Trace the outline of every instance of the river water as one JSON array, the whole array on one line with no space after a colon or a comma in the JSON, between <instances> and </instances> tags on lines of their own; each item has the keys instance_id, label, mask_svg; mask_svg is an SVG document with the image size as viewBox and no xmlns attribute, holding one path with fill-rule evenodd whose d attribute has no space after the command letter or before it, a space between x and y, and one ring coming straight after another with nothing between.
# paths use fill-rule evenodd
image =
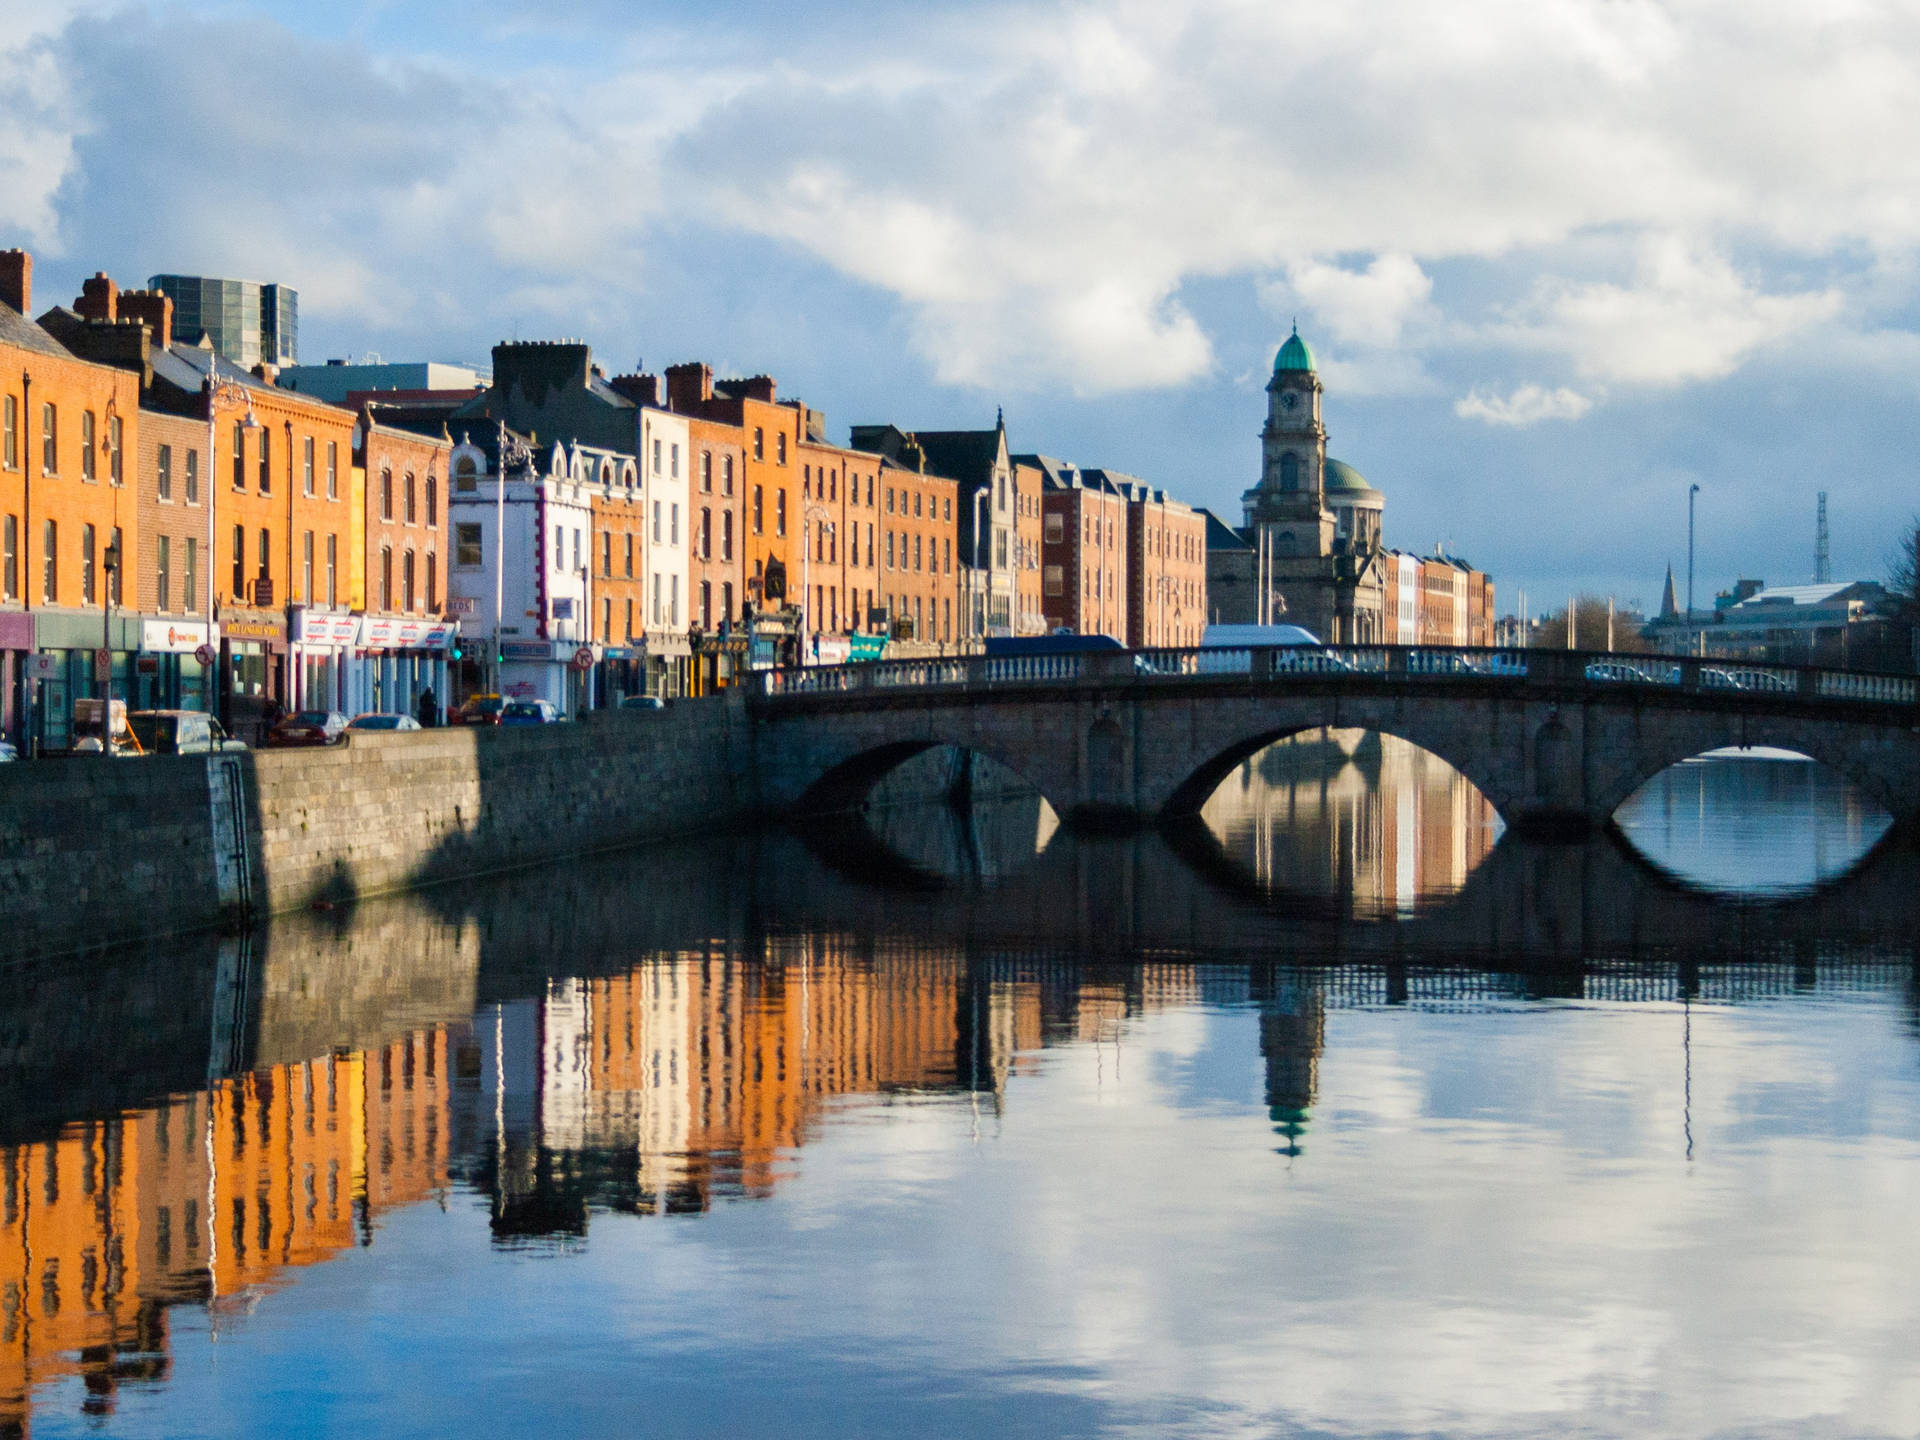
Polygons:
<instances>
[{"instance_id":1,"label":"river water","mask_svg":"<svg viewBox=\"0 0 1920 1440\"><path fill-rule=\"evenodd\" d=\"M1164 835L1075 837L1033 797L982 787L972 809L894 806L838 826L657 847L283 920L259 934L176 943L0 974L0 1435L1824 1435L1920 1432L1920 982L1920 857L1835 778L1803 761L1733 757L1677 766L1622 809L1617 833L1550 847L1512 837L1462 778L1399 741L1336 731L1274 747L1227 780L1199 823Z\"/></svg>"}]
</instances>

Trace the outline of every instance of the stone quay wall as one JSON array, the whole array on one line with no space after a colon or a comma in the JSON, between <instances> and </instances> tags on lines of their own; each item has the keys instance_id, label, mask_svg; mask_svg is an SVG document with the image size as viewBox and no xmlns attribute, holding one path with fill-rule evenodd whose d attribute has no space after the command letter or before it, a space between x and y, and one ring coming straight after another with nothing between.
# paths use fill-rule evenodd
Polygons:
<instances>
[{"instance_id":1,"label":"stone quay wall","mask_svg":"<svg viewBox=\"0 0 1920 1440\"><path fill-rule=\"evenodd\" d=\"M482 874L580 853L737 824L753 812L751 746L744 706L724 697L681 702L663 711L606 711L563 725L357 734L338 747L120 761L83 758L0 765L0 965L13 958L88 949L260 915Z\"/></svg>"}]
</instances>

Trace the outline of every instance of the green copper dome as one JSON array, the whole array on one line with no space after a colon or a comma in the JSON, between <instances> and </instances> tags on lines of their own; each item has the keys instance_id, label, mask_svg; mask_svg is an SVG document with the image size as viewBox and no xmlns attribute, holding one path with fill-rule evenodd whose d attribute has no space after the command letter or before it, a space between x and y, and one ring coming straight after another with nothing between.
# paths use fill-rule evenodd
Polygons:
<instances>
[{"instance_id":1,"label":"green copper dome","mask_svg":"<svg viewBox=\"0 0 1920 1440\"><path fill-rule=\"evenodd\" d=\"M1314 358L1308 345L1299 335L1296 328L1279 350L1274 365L1274 372L1311 372L1315 370Z\"/></svg>"},{"instance_id":2,"label":"green copper dome","mask_svg":"<svg viewBox=\"0 0 1920 1440\"><path fill-rule=\"evenodd\" d=\"M1327 494L1343 493L1359 500L1380 495L1355 468L1330 457L1325 461L1324 474L1324 489Z\"/></svg>"}]
</instances>

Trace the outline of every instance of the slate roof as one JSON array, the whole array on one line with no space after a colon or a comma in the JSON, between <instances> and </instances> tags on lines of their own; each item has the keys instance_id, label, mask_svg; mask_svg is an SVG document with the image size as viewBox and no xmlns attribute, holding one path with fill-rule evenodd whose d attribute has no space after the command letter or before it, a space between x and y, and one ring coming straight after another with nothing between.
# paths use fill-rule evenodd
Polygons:
<instances>
[{"instance_id":1,"label":"slate roof","mask_svg":"<svg viewBox=\"0 0 1920 1440\"><path fill-rule=\"evenodd\" d=\"M974 431L917 431L911 433L925 454L928 470L966 483L982 483L990 479L999 452L1001 431L995 429Z\"/></svg>"},{"instance_id":2,"label":"slate roof","mask_svg":"<svg viewBox=\"0 0 1920 1440\"><path fill-rule=\"evenodd\" d=\"M64 359L74 359L70 352L35 322L4 303L0 303L0 343Z\"/></svg>"},{"instance_id":3,"label":"slate roof","mask_svg":"<svg viewBox=\"0 0 1920 1440\"><path fill-rule=\"evenodd\" d=\"M1251 543L1209 509L1201 507L1199 512L1206 519L1206 547L1208 551L1247 551L1252 549Z\"/></svg>"}]
</instances>

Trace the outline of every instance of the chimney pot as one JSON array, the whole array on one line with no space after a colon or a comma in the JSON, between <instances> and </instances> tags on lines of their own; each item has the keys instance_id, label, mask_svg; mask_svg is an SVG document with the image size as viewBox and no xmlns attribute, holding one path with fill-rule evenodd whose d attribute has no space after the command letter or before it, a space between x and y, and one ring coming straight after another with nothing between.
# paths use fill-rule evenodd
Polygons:
<instances>
[{"instance_id":1,"label":"chimney pot","mask_svg":"<svg viewBox=\"0 0 1920 1440\"><path fill-rule=\"evenodd\" d=\"M23 315L29 314L31 309L33 260L29 252L17 249L0 251L0 300Z\"/></svg>"}]
</instances>

